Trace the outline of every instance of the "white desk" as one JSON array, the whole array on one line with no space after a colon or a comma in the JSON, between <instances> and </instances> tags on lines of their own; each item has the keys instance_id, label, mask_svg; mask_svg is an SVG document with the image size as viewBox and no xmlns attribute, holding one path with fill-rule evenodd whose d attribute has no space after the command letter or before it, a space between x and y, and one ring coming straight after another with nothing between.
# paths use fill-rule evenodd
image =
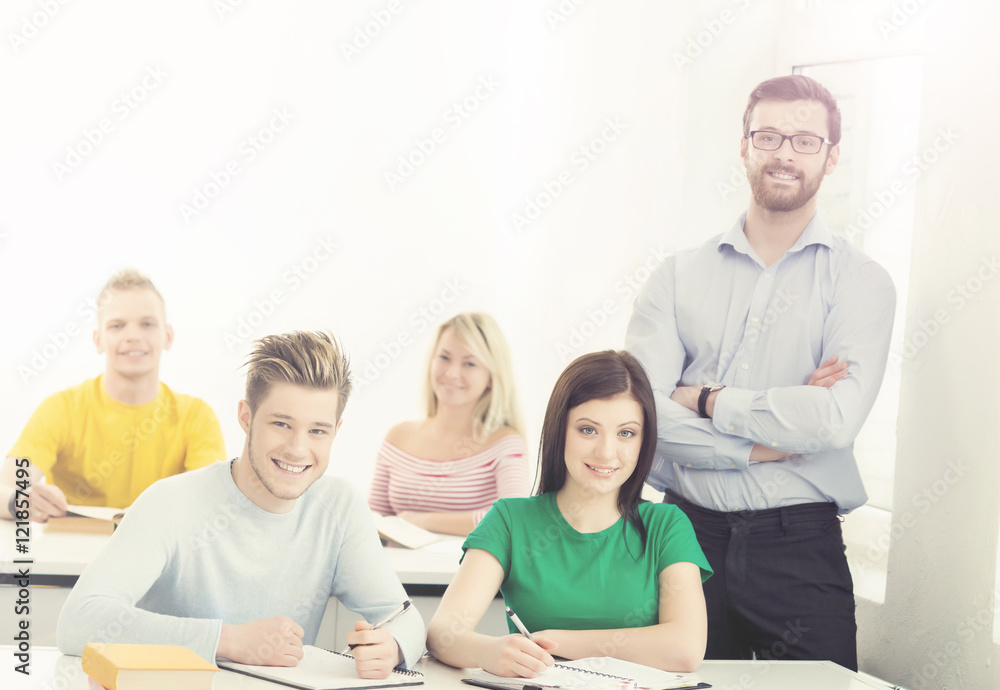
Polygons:
<instances>
[{"instance_id":1,"label":"white desk","mask_svg":"<svg viewBox=\"0 0 1000 690\"><path fill-rule=\"evenodd\" d=\"M72 586L77 578L104 546L111 537L103 535L47 532L43 525L31 522L29 552L26 557L32 559L32 579L34 585ZM390 562L403 584L423 589L420 593L443 592L457 570L462 538L448 536L445 541L417 550L389 547L385 549ZM25 558L15 552L15 522L8 520L0 520L0 574L17 573L13 563L14 558Z\"/></svg>"},{"instance_id":2,"label":"white desk","mask_svg":"<svg viewBox=\"0 0 1000 690\"><path fill-rule=\"evenodd\" d=\"M21 567L29 567L31 575L31 622L33 643L42 646L55 646L56 623L64 602L80 574L111 538L103 535L46 532L41 524L31 523L29 553L25 556L15 552L15 522L7 520L0 521L0 611L13 612L19 589L10 583ZM385 547L387 558L426 623L436 610L440 598L458 568L462 538L449 536L445 541L417 550L392 547ZM317 640L317 645L337 649L344 645L346 633L353 630L353 622L359 618L331 597ZM484 633L499 635L508 633L502 603L499 599L494 601L477 630ZM27 566L13 563L16 558L30 558L34 562Z\"/></svg>"},{"instance_id":3,"label":"white desk","mask_svg":"<svg viewBox=\"0 0 1000 690\"><path fill-rule=\"evenodd\" d=\"M702 680L711 684L715 690L882 690L892 686L884 682L867 680L831 662L805 661L705 661L697 673ZM80 658L60 655L56 650L35 647L31 653L32 676L28 678L12 671L11 646L0 647L0 687L21 690L88 690L88 680L80 666ZM460 682L468 674L464 670L450 668L434 660L424 658L415 669L425 674L423 688L430 690L467 690L471 687ZM213 690L280 690L283 686L220 670L213 683Z\"/></svg>"}]
</instances>

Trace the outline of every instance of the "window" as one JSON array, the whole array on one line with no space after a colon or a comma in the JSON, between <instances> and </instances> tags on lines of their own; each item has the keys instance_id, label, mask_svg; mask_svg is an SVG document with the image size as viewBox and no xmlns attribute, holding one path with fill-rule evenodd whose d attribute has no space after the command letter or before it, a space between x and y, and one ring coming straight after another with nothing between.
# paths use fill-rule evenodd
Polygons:
<instances>
[{"instance_id":1,"label":"window","mask_svg":"<svg viewBox=\"0 0 1000 690\"><path fill-rule=\"evenodd\" d=\"M847 516L844 531L857 595L880 602L884 600L887 555L893 538L890 530L893 507L893 490L900 377L903 362L919 353L919 342L903 342L916 184L922 162L917 155L918 120L922 75L922 56L902 56L796 67L795 72L815 78L831 90L843 115L842 147L837 172L825 180L820 190L819 209L832 231L844 237L883 266L891 275L897 291L897 306L888 365L879 396L855 443L855 453L870 502Z\"/></svg>"}]
</instances>

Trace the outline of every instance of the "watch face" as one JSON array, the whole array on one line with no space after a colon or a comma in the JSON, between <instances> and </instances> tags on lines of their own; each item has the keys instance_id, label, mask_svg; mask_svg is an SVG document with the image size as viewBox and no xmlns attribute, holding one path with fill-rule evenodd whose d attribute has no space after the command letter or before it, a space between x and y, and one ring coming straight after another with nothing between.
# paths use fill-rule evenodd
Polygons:
<instances>
[{"instance_id":1,"label":"watch face","mask_svg":"<svg viewBox=\"0 0 1000 690\"><path fill-rule=\"evenodd\" d=\"M725 385L717 382L713 382L704 385L703 388L711 392L717 391L723 389Z\"/></svg>"}]
</instances>

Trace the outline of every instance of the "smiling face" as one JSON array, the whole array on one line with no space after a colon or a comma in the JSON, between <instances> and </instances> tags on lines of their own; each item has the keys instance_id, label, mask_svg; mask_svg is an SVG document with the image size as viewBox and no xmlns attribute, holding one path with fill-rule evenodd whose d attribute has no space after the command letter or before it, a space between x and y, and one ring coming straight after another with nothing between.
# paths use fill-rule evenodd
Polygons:
<instances>
[{"instance_id":1,"label":"smiling face","mask_svg":"<svg viewBox=\"0 0 1000 690\"><path fill-rule=\"evenodd\" d=\"M624 394L608 399L593 399L570 409L567 420L565 451L567 474L563 489L584 496L599 494L611 494L617 499L619 489L632 474L636 466L643 438L643 410L631 395Z\"/></svg>"},{"instance_id":2,"label":"smiling face","mask_svg":"<svg viewBox=\"0 0 1000 690\"><path fill-rule=\"evenodd\" d=\"M453 328L449 327L441 333L430 369L431 386L439 405L448 406L463 406L474 407L491 384L491 375L486 366L471 353L455 333Z\"/></svg>"},{"instance_id":3,"label":"smiling face","mask_svg":"<svg viewBox=\"0 0 1000 690\"><path fill-rule=\"evenodd\" d=\"M99 353L105 354L107 375L132 380L148 377L158 378L161 353L170 348L173 338L172 328L166 324L164 304L162 300L153 290L146 288L109 291L110 297L100 310L97 329L94 333L94 341Z\"/></svg>"},{"instance_id":4,"label":"smiling face","mask_svg":"<svg viewBox=\"0 0 1000 690\"><path fill-rule=\"evenodd\" d=\"M839 156L839 146L823 145L817 154L801 154L793 151L790 141L785 140L777 151L757 150L749 140L742 139L741 151L753 195L753 202L764 210L774 212L791 212L813 203L823 178L834 170ZM826 109L820 102L807 100L786 101L766 99L758 102L751 115L749 131L771 131L786 135L795 134L809 134L825 138L829 136Z\"/></svg>"},{"instance_id":5,"label":"smiling face","mask_svg":"<svg viewBox=\"0 0 1000 690\"><path fill-rule=\"evenodd\" d=\"M309 486L323 475L329 463L331 445L340 424L338 417L339 395L337 389L321 390L284 382L271 384L268 394L260 402L255 412L251 412L249 404L245 401L239 403L238 419L247 436L244 454L238 461L239 467L235 474L237 486L259 507L273 513L288 512L294 506L294 502Z\"/></svg>"}]
</instances>

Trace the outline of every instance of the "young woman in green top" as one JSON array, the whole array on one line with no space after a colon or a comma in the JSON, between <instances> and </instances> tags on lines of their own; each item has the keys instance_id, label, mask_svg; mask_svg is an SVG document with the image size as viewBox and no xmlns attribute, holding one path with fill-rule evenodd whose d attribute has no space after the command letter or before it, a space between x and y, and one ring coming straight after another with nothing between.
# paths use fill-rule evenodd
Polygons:
<instances>
[{"instance_id":1,"label":"young woman in green top","mask_svg":"<svg viewBox=\"0 0 1000 690\"><path fill-rule=\"evenodd\" d=\"M657 435L654 396L642 366L627 352L606 351L577 358L560 376L547 406L541 440L540 481L537 496L499 500L465 542L463 561L428 628L428 648L439 660L457 667L480 667L498 675L531 678L553 664L553 655L569 658L611 656L671 671L691 671L701 664L706 644L706 612L701 583L711 572L686 516L673 505L641 502L640 494L654 458ZM499 589L532 637L526 637L509 621L510 636L492 637L473 631Z\"/></svg>"}]
</instances>

